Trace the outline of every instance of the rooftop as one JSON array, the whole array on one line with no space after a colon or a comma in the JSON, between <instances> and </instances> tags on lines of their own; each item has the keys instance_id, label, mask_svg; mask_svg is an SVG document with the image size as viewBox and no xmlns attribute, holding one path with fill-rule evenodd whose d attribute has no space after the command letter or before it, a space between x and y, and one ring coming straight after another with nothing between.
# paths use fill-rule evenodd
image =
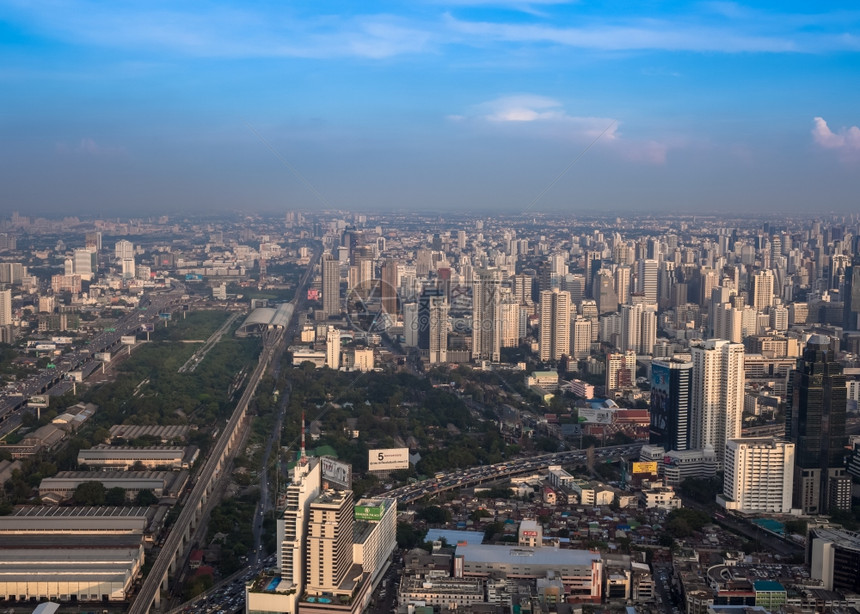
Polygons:
<instances>
[{"instance_id":1,"label":"rooftop","mask_svg":"<svg viewBox=\"0 0 860 614\"><path fill-rule=\"evenodd\" d=\"M492 545L468 544L457 547L457 554L464 556L466 562L489 563L516 563L553 566L569 566L574 565L590 567L593 561L602 559L600 554L586 550L559 549L552 547L538 547L532 548L503 545Z\"/></svg>"}]
</instances>

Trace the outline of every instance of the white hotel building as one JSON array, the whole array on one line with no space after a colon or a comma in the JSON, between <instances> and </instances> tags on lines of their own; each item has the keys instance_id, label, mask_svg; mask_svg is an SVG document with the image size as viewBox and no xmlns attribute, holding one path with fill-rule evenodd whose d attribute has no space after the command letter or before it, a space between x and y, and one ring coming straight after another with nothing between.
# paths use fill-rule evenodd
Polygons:
<instances>
[{"instance_id":1,"label":"white hotel building","mask_svg":"<svg viewBox=\"0 0 860 614\"><path fill-rule=\"evenodd\" d=\"M791 511L795 453L795 444L773 438L730 439L726 445L724 484L723 494L716 498L719 504L729 510L734 510L744 513L787 513Z\"/></svg>"}]
</instances>

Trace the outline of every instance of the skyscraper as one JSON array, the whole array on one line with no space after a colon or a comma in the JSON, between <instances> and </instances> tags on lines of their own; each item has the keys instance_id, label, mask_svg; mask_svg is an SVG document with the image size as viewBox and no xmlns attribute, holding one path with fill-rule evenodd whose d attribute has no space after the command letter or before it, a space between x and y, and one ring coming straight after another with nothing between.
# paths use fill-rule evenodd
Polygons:
<instances>
[{"instance_id":1,"label":"skyscraper","mask_svg":"<svg viewBox=\"0 0 860 614\"><path fill-rule=\"evenodd\" d=\"M844 296L843 300L844 308L844 316L843 326L845 330L854 331L860 330L860 256L854 256L852 263L846 270L845 277Z\"/></svg>"},{"instance_id":2,"label":"skyscraper","mask_svg":"<svg viewBox=\"0 0 860 614\"><path fill-rule=\"evenodd\" d=\"M11 289L0 289L0 326L11 325L12 323L12 300Z\"/></svg>"},{"instance_id":3,"label":"skyscraper","mask_svg":"<svg viewBox=\"0 0 860 614\"><path fill-rule=\"evenodd\" d=\"M338 370L341 365L341 343L340 330L332 326L327 327L326 342L326 366L333 369Z\"/></svg>"},{"instance_id":4,"label":"skyscraper","mask_svg":"<svg viewBox=\"0 0 860 614\"><path fill-rule=\"evenodd\" d=\"M629 266L624 265L616 268L614 275L614 282L615 292L618 303L622 304L626 304L629 299L631 279L631 270Z\"/></svg>"},{"instance_id":5,"label":"skyscraper","mask_svg":"<svg viewBox=\"0 0 860 614\"><path fill-rule=\"evenodd\" d=\"M587 318L577 316L573 321L572 325L571 344L571 354L574 359L582 359L586 358L590 355L591 343L591 334L592 322Z\"/></svg>"},{"instance_id":6,"label":"skyscraper","mask_svg":"<svg viewBox=\"0 0 860 614\"><path fill-rule=\"evenodd\" d=\"M387 259L381 267L381 299L382 309L395 320L398 313L398 296L397 289L399 285L398 272L398 264L396 260L392 259Z\"/></svg>"},{"instance_id":7,"label":"skyscraper","mask_svg":"<svg viewBox=\"0 0 860 614\"><path fill-rule=\"evenodd\" d=\"M340 299L340 262L330 254L324 254L322 258L322 270L323 312L326 317L334 316L339 314L341 310Z\"/></svg>"},{"instance_id":8,"label":"skyscraper","mask_svg":"<svg viewBox=\"0 0 860 614\"><path fill-rule=\"evenodd\" d=\"M276 529L279 548L276 553L276 563L284 589L292 589L287 610L290 614L298 613L298 602L304 591L305 573L305 565L304 548L307 531L310 503L321 490L321 464L319 458L305 458L294 466L291 484L286 489L286 506L282 516L277 522Z\"/></svg>"},{"instance_id":9,"label":"skyscraper","mask_svg":"<svg viewBox=\"0 0 860 614\"><path fill-rule=\"evenodd\" d=\"M556 288L550 291L546 290L540 292L541 302L540 327L540 357L541 361L560 360L563 355L569 355L570 349L570 294L565 291L560 291Z\"/></svg>"},{"instance_id":10,"label":"skyscraper","mask_svg":"<svg viewBox=\"0 0 860 614\"><path fill-rule=\"evenodd\" d=\"M501 331L499 279L499 271L491 269L479 269L474 272L474 279L472 291L473 306L472 311L472 359L496 362L500 361Z\"/></svg>"},{"instance_id":11,"label":"skyscraper","mask_svg":"<svg viewBox=\"0 0 860 614\"><path fill-rule=\"evenodd\" d=\"M656 260L650 259L641 259L639 263L637 281L637 292L641 293L645 295L645 302L650 303L657 303L658 271L658 264Z\"/></svg>"},{"instance_id":12,"label":"skyscraper","mask_svg":"<svg viewBox=\"0 0 860 614\"><path fill-rule=\"evenodd\" d=\"M709 445L715 450L719 467L723 467L726 441L741 437L742 416L744 395L744 346L724 340L710 339L701 346L691 348L693 370L690 448L699 449Z\"/></svg>"},{"instance_id":13,"label":"skyscraper","mask_svg":"<svg viewBox=\"0 0 860 614\"><path fill-rule=\"evenodd\" d=\"M751 298L752 306L756 311L761 311L773 305L774 276L772 270L760 270L753 275L751 281Z\"/></svg>"},{"instance_id":14,"label":"skyscraper","mask_svg":"<svg viewBox=\"0 0 860 614\"><path fill-rule=\"evenodd\" d=\"M124 259L134 257L134 246L132 242L125 240L116 241L114 257L115 259L121 261Z\"/></svg>"},{"instance_id":15,"label":"skyscraper","mask_svg":"<svg viewBox=\"0 0 860 614\"><path fill-rule=\"evenodd\" d=\"M97 269L97 253L88 249L75 249L73 255L74 269L74 273L82 276L83 279L88 281L91 280Z\"/></svg>"},{"instance_id":16,"label":"skyscraper","mask_svg":"<svg viewBox=\"0 0 860 614\"><path fill-rule=\"evenodd\" d=\"M418 348L429 352L429 362L433 364L447 361L448 305L447 300L441 288L426 288L418 300Z\"/></svg>"},{"instance_id":17,"label":"skyscraper","mask_svg":"<svg viewBox=\"0 0 860 614\"><path fill-rule=\"evenodd\" d=\"M683 360L671 359L669 360L653 360L651 371L651 398L649 443L662 446L666 451L675 450L688 450L690 440L690 411L693 363Z\"/></svg>"},{"instance_id":18,"label":"skyscraper","mask_svg":"<svg viewBox=\"0 0 860 614\"><path fill-rule=\"evenodd\" d=\"M598 310L601 315L618 311L619 301L615 289L615 280L612 274L608 270L602 269L597 275L594 282L595 286L594 294L598 305Z\"/></svg>"},{"instance_id":19,"label":"skyscraper","mask_svg":"<svg viewBox=\"0 0 860 614\"><path fill-rule=\"evenodd\" d=\"M846 381L841 364L836 361L830 346L830 337L814 334L808 341L804 352L791 376L791 399L786 418L789 439L796 444L796 466L794 480L794 504L807 514L822 514L834 509L851 509L851 481L845 470L844 459L847 440L845 425L847 394Z\"/></svg>"},{"instance_id":20,"label":"skyscraper","mask_svg":"<svg viewBox=\"0 0 860 614\"><path fill-rule=\"evenodd\" d=\"M351 490L327 490L318 494L316 498L310 502L306 546L306 558L307 564L305 577L306 583L305 590L312 595L340 591L342 582L353 563L353 494Z\"/></svg>"}]
</instances>

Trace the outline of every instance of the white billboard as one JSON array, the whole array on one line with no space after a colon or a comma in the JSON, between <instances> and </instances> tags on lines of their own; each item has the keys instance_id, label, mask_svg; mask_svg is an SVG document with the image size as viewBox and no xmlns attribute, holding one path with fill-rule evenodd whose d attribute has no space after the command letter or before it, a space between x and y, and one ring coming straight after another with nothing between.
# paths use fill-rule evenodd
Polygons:
<instances>
[{"instance_id":1,"label":"white billboard","mask_svg":"<svg viewBox=\"0 0 860 614\"><path fill-rule=\"evenodd\" d=\"M321 471L323 480L349 490L352 487L351 480L351 465L324 455L321 459Z\"/></svg>"},{"instance_id":2,"label":"white billboard","mask_svg":"<svg viewBox=\"0 0 860 614\"><path fill-rule=\"evenodd\" d=\"M121 343L125 345L135 345L136 341L136 336L132 335L125 335L121 336Z\"/></svg>"},{"instance_id":3,"label":"white billboard","mask_svg":"<svg viewBox=\"0 0 860 614\"><path fill-rule=\"evenodd\" d=\"M613 420L614 411L609 409L578 409L579 422L603 424L611 424Z\"/></svg>"},{"instance_id":4,"label":"white billboard","mask_svg":"<svg viewBox=\"0 0 860 614\"><path fill-rule=\"evenodd\" d=\"M402 469L409 469L409 452L408 448L393 448L391 449L379 449L369 450L368 469L371 471L378 471Z\"/></svg>"}]
</instances>

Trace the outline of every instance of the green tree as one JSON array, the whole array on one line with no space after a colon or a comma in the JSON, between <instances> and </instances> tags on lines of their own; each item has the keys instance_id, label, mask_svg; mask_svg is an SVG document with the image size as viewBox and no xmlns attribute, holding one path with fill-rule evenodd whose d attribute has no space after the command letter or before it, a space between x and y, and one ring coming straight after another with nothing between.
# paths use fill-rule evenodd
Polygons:
<instances>
[{"instance_id":1,"label":"green tree","mask_svg":"<svg viewBox=\"0 0 860 614\"><path fill-rule=\"evenodd\" d=\"M398 548L407 549L412 549L418 546L423 542L426 531L421 531L415 528L412 524L409 523L397 522L396 537Z\"/></svg>"},{"instance_id":2,"label":"green tree","mask_svg":"<svg viewBox=\"0 0 860 614\"><path fill-rule=\"evenodd\" d=\"M112 506L123 506L126 502L126 490L121 487L114 487L107 490L104 497L104 504Z\"/></svg>"},{"instance_id":3,"label":"green tree","mask_svg":"<svg viewBox=\"0 0 860 614\"><path fill-rule=\"evenodd\" d=\"M149 488L144 490L138 491L137 495L134 499L134 505L141 505L145 507L149 507L150 505L154 505L158 503L158 499L155 495Z\"/></svg>"},{"instance_id":4,"label":"green tree","mask_svg":"<svg viewBox=\"0 0 860 614\"><path fill-rule=\"evenodd\" d=\"M103 483L95 481L88 481L80 484L75 490L73 497L74 502L80 505L87 505L91 506L102 505L105 503L106 489Z\"/></svg>"},{"instance_id":5,"label":"green tree","mask_svg":"<svg viewBox=\"0 0 860 614\"><path fill-rule=\"evenodd\" d=\"M484 542L488 543L492 543L496 537L504 534L504 524L500 522L493 522L487 526L484 532Z\"/></svg>"},{"instance_id":6,"label":"green tree","mask_svg":"<svg viewBox=\"0 0 860 614\"><path fill-rule=\"evenodd\" d=\"M450 521L451 515L449 511L438 506L427 506L417 514L418 518L430 524L444 524Z\"/></svg>"}]
</instances>

